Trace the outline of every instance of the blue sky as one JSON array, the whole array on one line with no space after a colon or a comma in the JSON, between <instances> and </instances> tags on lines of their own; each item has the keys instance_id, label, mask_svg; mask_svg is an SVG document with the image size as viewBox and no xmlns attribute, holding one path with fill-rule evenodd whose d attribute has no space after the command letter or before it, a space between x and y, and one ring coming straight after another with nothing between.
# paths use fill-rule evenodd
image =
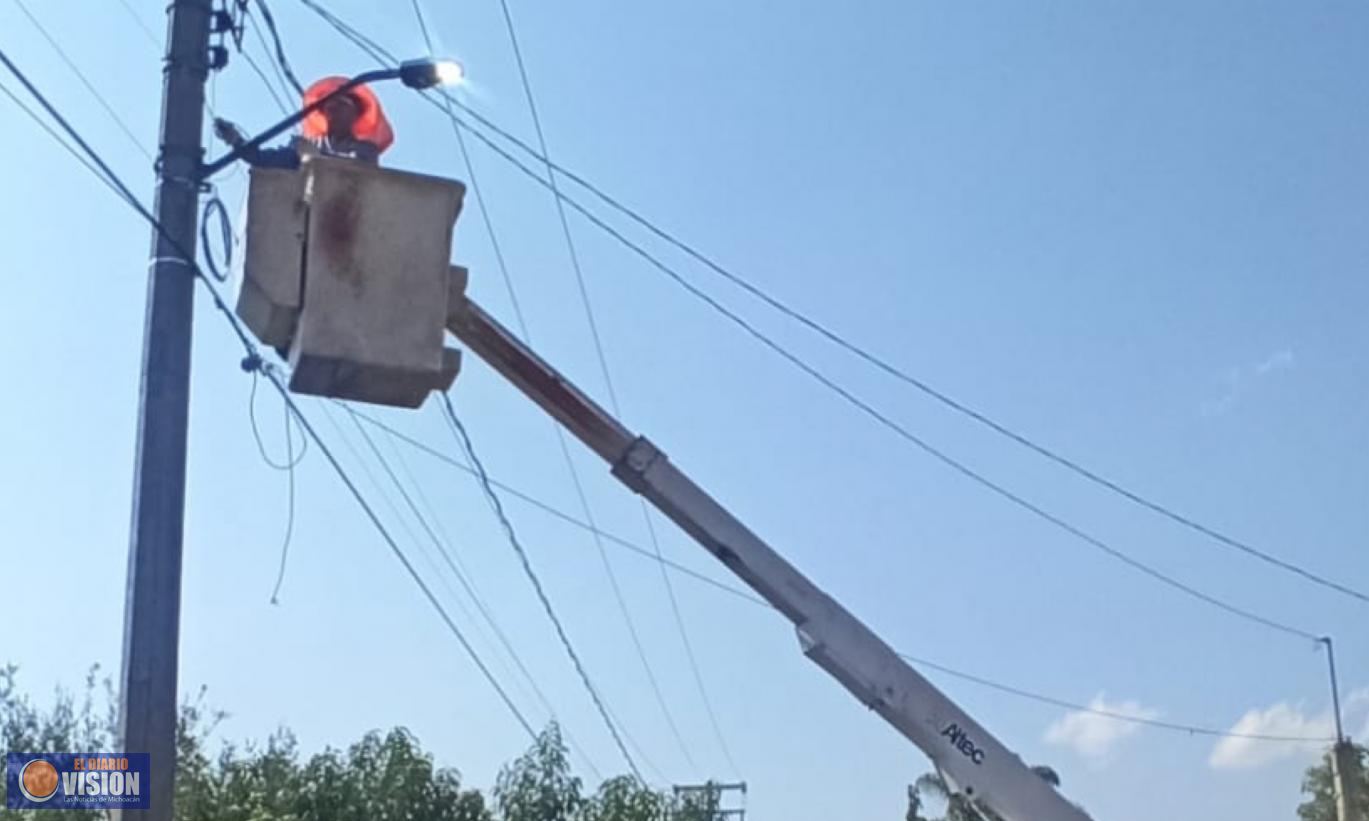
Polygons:
<instances>
[{"instance_id":1,"label":"blue sky","mask_svg":"<svg viewBox=\"0 0 1369 821\"><path fill-rule=\"evenodd\" d=\"M513 6L553 155L777 295L944 390L1137 490L1351 586L1368 587L1365 449L1369 446L1369 200L1368 11L1362 3L1198 2L643 4L522 1ZM1241 621L1156 584L934 463L753 342L585 222L571 219L624 416L783 553L903 651L1033 691L1172 721L1287 735L1324 734L1329 700L1322 659L1309 643ZM315 453L299 467L295 535L280 604L269 604L286 516L285 477L263 465L252 442L237 344L202 298L197 317L182 640L182 687L230 711L225 738L260 737L284 723L310 748L345 744L369 728L405 724L471 783L483 786L527 741ZM0 404L0 559L8 624L0 648L36 692L76 683L92 661L117 670L148 230L4 100L6 275L0 289L10 389ZM901 818L904 788L928 762L799 654L791 628L773 613L681 576L674 582L710 695L740 771L732 773L711 735L654 564L609 545L611 561L697 768L688 767L651 696L589 536L512 499L509 511L601 690L652 763L673 781L742 776L755 818ZM1337 640L1352 732L1369 736L1366 607L1287 577L1144 513L1010 445L806 334L667 251L693 280L931 442L1131 554L1217 597ZM1025 759L1055 765L1069 795L1102 819L1290 819L1312 748L1227 742L1098 721L931 673L933 679ZM624 769L471 478L400 444L405 463L564 724L602 771ZM606 395L550 196L491 153L474 147L475 168L538 349L596 396ZM549 422L480 363L469 361L453 395L492 474L568 512L579 507ZM148 146L155 142L160 52L119 5L29 4ZM534 135L497 2L425 3L442 50L467 63L472 107L528 140ZM151 192L149 166L8 0L1 1L0 42L143 194ZM399 135L389 165L464 178L448 122L397 85L380 89ZM361 70L365 60L294 0L274 2L288 48L302 78ZM480 217L471 207L458 224L454 259L471 267L473 295L510 324L513 314ZM646 543L639 506L587 452L574 448L595 517L606 530ZM330 7L401 55L425 51L408 5L339 0ZM214 87L218 110L251 130L276 118L259 79L236 56ZM461 610L428 552L377 502L500 677L516 678ZM448 454L457 449L432 408L378 415ZM669 557L723 580L726 573L673 527L659 528ZM318 403L304 402L319 429L381 498ZM257 406L269 448L281 449L279 401L263 390ZM130 1L158 34L162 3ZM235 216L243 194L240 174L220 188ZM547 718L530 694L510 685L531 717ZM333 413L352 448L365 449L345 416Z\"/></svg>"}]
</instances>

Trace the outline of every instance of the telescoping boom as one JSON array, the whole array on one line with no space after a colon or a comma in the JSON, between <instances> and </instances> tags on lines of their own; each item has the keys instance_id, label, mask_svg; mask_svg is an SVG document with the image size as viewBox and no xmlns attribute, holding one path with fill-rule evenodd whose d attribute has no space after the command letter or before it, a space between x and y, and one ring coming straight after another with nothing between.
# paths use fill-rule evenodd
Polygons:
<instances>
[{"instance_id":1,"label":"telescoping boom","mask_svg":"<svg viewBox=\"0 0 1369 821\"><path fill-rule=\"evenodd\" d=\"M609 464L614 475L671 519L795 625L803 652L923 751L962 794L1010 821L1089 821L1089 816L1066 799L906 662L861 621L815 585L681 471L647 438L633 434L463 294L452 294L447 326L461 341Z\"/></svg>"}]
</instances>

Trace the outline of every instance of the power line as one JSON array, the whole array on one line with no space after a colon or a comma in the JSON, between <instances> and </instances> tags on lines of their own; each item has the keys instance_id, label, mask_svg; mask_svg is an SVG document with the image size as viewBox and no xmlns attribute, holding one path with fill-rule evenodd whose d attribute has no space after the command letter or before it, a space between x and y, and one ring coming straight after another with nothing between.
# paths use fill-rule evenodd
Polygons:
<instances>
[{"instance_id":1,"label":"power line","mask_svg":"<svg viewBox=\"0 0 1369 821\"><path fill-rule=\"evenodd\" d=\"M507 515L470 440L469 435L455 412L448 396L444 393L442 399L447 415L459 436L459 442L475 470L482 488L520 561L522 567L571 661L626 763L639 782L646 783L597 689L594 685L552 605Z\"/></svg>"},{"instance_id":2,"label":"power line","mask_svg":"<svg viewBox=\"0 0 1369 821\"><path fill-rule=\"evenodd\" d=\"M1241 540L1149 498L1054 450L927 383L770 294L652 222L584 178L551 161L544 151L539 153L513 135L458 101L455 105L485 126L593 194L611 208L767 305L890 376L916 389L932 399L1093 483L1137 505L1229 548L1327 589L1369 603L1369 595L1261 550Z\"/></svg>"},{"instance_id":3,"label":"power line","mask_svg":"<svg viewBox=\"0 0 1369 821\"><path fill-rule=\"evenodd\" d=\"M542 156L546 162L547 177L597 358L614 415L622 417L621 408L576 245L574 241L550 157L550 152L508 0L499 1ZM650 665L607 553L596 534L596 541L606 573L657 702L678 745L692 770L698 769L662 693L654 671ZM692 650L668 576L661 573L668 591L672 612L714 733L735 775L737 768L722 734L710 701L703 687L703 680ZM573 476L586 518L593 525L594 520L581 482L558 425L562 448ZM638 499L653 548L659 555L660 549L645 501Z\"/></svg>"},{"instance_id":4,"label":"power line","mask_svg":"<svg viewBox=\"0 0 1369 821\"><path fill-rule=\"evenodd\" d=\"M249 355L244 364L263 369L266 376L280 394L289 412L299 421L307 436L313 440L348 487L355 499L435 607L457 635L461 636L397 546L364 498L316 433L270 367L262 361L232 312L228 311L208 277L191 260L188 265L216 299L216 304L245 347ZM1145 724L1154 727L1190 733L1260 740L1304 743L1330 741L1323 739L1224 732L1198 726L1156 721L1093 708L1003 684L909 655L901 655L907 661L1013 695L1071 709L1082 710L1108 718ZM68 134L90 156L90 162L76 152L52 129L1 84L0 89L19 105L40 126L128 205L140 214L147 217L156 230L164 231L159 222L147 212L103 160L32 84L1 49L0 61L18 78ZM535 738L530 726L506 697L505 702L531 736ZM472 652L473 658L489 679L488 670ZM504 694L497 682L491 680L497 691ZM498 484L485 476L489 486ZM762 600L754 599L756 603L767 606ZM435 455L441 454L419 445ZM377 424L362 414L363 419ZM412 442L396 432L401 439ZM469 652L471 646L463 641Z\"/></svg>"},{"instance_id":5,"label":"power line","mask_svg":"<svg viewBox=\"0 0 1369 821\"><path fill-rule=\"evenodd\" d=\"M0 82L0 90L8 99L41 128L61 147L80 163L111 191L122 200L126 194L119 190L99 168L63 139L61 135L35 111L26 104L5 85Z\"/></svg>"},{"instance_id":6,"label":"power line","mask_svg":"<svg viewBox=\"0 0 1369 821\"><path fill-rule=\"evenodd\" d=\"M1319 639L1316 634L1261 616L1204 593L1134 558L1099 538L1079 528L966 465L915 434L783 346L740 315L727 307L576 201L566 198L566 203L698 299L704 302L773 352L901 438L965 477L1102 552L1155 580L1228 613L1275 630L1313 641ZM457 118L468 131L539 183L548 185L538 174L485 136Z\"/></svg>"},{"instance_id":7,"label":"power line","mask_svg":"<svg viewBox=\"0 0 1369 821\"><path fill-rule=\"evenodd\" d=\"M351 478L294 402L272 367L257 357L258 367L280 394L291 412L324 457L414 582L488 682L531 739L536 740L537 733L477 653L464 634L451 618L439 600L391 535Z\"/></svg>"},{"instance_id":8,"label":"power line","mask_svg":"<svg viewBox=\"0 0 1369 821\"><path fill-rule=\"evenodd\" d=\"M442 97L476 121L546 166L550 170L567 178L656 237L669 244L760 301L892 377L912 387L940 403L1091 482L1139 506L1225 546L1319 586L1368 603L1368 594L1275 556L1233 536L1153 500L1035 440L929 384L772 295L659 226L579 174L551 160L546 151L540 151L449 94L443 93ZM374 58L378 52L393 63L394 57L310 0L301 0L355 43L371 52ZM584 215L584 208L547 179L535 174L534 179ZM460 124L492 148L491 142L464 122ZM610 231L610 235L622 242L621 236ZM496 148L507 160L509 156Z\"/></svg>"},{"instance_id":9,"label":"power line","mask_svg":"<svg viewBox=\"0 0 1369 821\"><path fill-rule=\"evenodd\" d=\"M438 535L434 527L440 528L440 520L435 516L425 515L394 471L371 437L361 425L357 415L346 403L337 402L343 409L347 411L363 440L450 571L454 575L519 671L529 684L534 695L553 720L557 720L556 712L522 659L493 615L475 586L469 572L460 561L459 556L450 539ZM601 778L598 768L580 747L567 726L564 731L568 745L576 752L592 773ZM420 484L413 481L415 490L430 510Z\"/></svg>"},{"instance_id":10,"label":"power line","mask_svg":"<svg viewBox=\"0 0 1369 821\"><path fill-rule=\"evenodd\" d=\"M722 582L679 563L657 556L650 550L624 538L603 530L598 530L598 534L607 542L617 545L656 562L669 569L739 598L767 608L772 606L763 599L744 589ZM371 425L384 431L395 439L439 461L473 476L477 475L473 468L370 416L348 407L349 412ZM489 477L490 483L503 492L566 523L590 532L594 530L594 526L493 477Z\"/></svg>"},{"instance_id":11,"label":"power line","mask_svg":"<svg viewBox=\"0 0 1369 821\"><path fill-rule=\"evenodd\" d=\"M216 307L225 318L247 353L244 365L260 370L279 392L288 409L324 456L414 581L484 676L530 737L535 741L537 734L504 690L391 536L356 486L291 398L274 370L262 360L241 324L208 277L189 254L168 236L165 228L136 198L102 158L5 53L0 48L0 61L25 87L47 112L80 147L94 165L91 170L144 219L181 254L182 261L209 291Z\"/></svg>"},{"instance_id":12,"label":"power line","mask_svg":"<svg viewBox=\"0 0 1369 821\"><path fill-rule=\"evenodd\" d=\"M271 98L278 108L285 114L291 113L291 109L286 105L268 76L248 52L244 49L238 53L262 82Z\"/></svg>"},{"instance_id":13,"label":"power line","mask_svg":"<svg viewBox=\"0 0 1369 821\"><path fill-rule=\"evenodd\" d=\"M847 389L766 334L746 319L727 307L577 201L567 196L547 180L493 140L449 111L450 117L493 151L539 184L550 189L561 200L680 286L807 375L898 436L956 472L1087 544L1152 579L1227 613L1276 631L1314 642L1320 637L1316 634L1260 615L1207 594L1134 558L1103 540L1055 515L934 446ZM320 14L337 30L365 50L388 56L386 52L328 14ZM319 8L315 0L300 0L316 12ZM431 104L441 107L441 103L429 98ZM452 100L454 104L468 111L460 102Z\"/></svg>"},{"instance_id":14,"label":"power line","mask_svg":"<svg viewBox=\"0 0 1369 821\"><path fill-rule=\"evenodd\" d=\"M1191 734L1268 741L1303 742L1322 741L1315 738L1226 732L1207 727L1148 719L1117 712L1097 709L1072 701L1043 694L979 676L920 657L899 653L905 661L1014 696L1076 711L1086 712L1108 718ZM473 469L368 415L351 410L359 419L385 432L394 439L464 472L474 473ZM724 584L663 558L660 563L663 568L683 573L766 609L774 609L769 603L747 591ZM513 487L491 478L490 483L505 492L569 524L586 529L587 524ZM648 549L604 531L604 538L649 559L655 558Z\"/></svg>"},{"instance_id":15,"label":"power line","mask_svg":"<svg viewBox=\"0 0 1369 821\"><path fill-rule=\"evenodd\" d=\"M150 163L154 161L152 153L101 93L32 12L22 0L11 0L18 8L56 53L60 59L72 72L121 131L128 138Z\"/></svg>"},{"instance_id":16,"label":"power line","mask_svg":"<svg viewBox=\"0 0 1369 821\"><path fill-rule=\"evenodd\" d=\"M275 57L280 69L283 73L298 96L302 98L304 94L304 88L294 73L289 62L283 47L281 37L274 17L265 0L256 0L256 5L260 13L262 20L266 25L275 47Z\"/></svg>"},{"instance_id":17,"label":"power line","mask_svg":"<svg viewBox=\"0 0 1369 821\"><path fill-rule=\"evenodd\" d=\"M585 488L571 454L564 431L553 422L553 427L564 462L567 468L583 514L592 527L591 531L613 594L633 646L644 671L656 702L664 717L671 733L689 767L697 773L698 767L667 703L628 606L612 564L599 536ZM488 234L524 339L531 340L531 335L520 305L502 249L498 241L483 197L475 180L475 172L460 129L453 120L452 129L457 139ZM577 251L560 200L554 199L591 330L601 369L616 410L617 400L607 366L606 358L589 299ZM505 13L528 99L544 150L546 146L534 100L506 6ZM435 54L433 39L419 1L412 0L412 8L430 56ZM443 103L451 114L450 101Z\"/></svg>"},{"instance_id":18,"label":"power line","mask_svg":"<svg viewBox=\"0 0 1369 821\"><path fill-rule=\"evenodd\" d=\"M129 0L117 0L132 19L143 34L159 51L163 48L163 44L159 40L157 36L136 10L135 8L130 5Z\"/></svg>"},{"instance_id":19,"label":"power line","mask_svg":"<svg viewBox=\"0 0 1369 821\"><path fill-rule=\"evenodd\" d=\"M950 676L1021 698L1113 720L1195 735L1274 742L1319 743L1331 743L1336 739L1232 732L1207 727L1170 722L1097 708L1025 690L961 671L923 659L900 653L900 657L910 663L922 666Z\"/></svg>"},{"instance_id":20,"label":"power line","mask_svg":"<svg viewBox=\"0 0 1369 821\"><path fill-rule=\"evenodd\" d=\"M550 187L582 302L593 340L600 367L612 405L617 413L618 403L606 358L603 344L590 299L583 270L569 224L561 194L557 182L541 120L507 0L499 0L540 149L540 155L546 165L548 183Z\"/></svg>"}]
</instances>

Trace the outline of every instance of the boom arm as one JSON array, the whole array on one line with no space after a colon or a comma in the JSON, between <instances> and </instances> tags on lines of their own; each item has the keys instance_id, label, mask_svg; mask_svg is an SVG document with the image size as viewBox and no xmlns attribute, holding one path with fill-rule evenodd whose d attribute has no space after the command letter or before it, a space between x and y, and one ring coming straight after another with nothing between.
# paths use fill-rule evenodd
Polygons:
<instances>
[{"instance_id":1,"label":"boom arm","mask_svg":"<svg viewBox=\"0 0 1369 821\"><path fill-rule=\"evenodd\" d=\"M810 581L678 469L648 439L634 435L464 295L454 294L447 327L464 343L608 463L613 474L681 527L795 625L803 652L916 745L944 772L959 790L1009 821L1088 821L1088 815L1068 801L902 659L870 629Z\"/></svg>"}]
</instances>

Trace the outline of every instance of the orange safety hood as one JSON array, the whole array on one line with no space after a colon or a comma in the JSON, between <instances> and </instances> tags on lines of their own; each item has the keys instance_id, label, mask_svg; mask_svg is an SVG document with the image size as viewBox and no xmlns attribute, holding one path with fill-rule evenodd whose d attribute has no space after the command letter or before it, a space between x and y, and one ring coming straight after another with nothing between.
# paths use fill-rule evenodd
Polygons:
<instances>
[{"instance_id":1,"label":"orange safety hood","mask_svg":"<svg viewBox=\"0 0 1369 821\"><path fill-rule=\"evenodd\" d=\"M378 97L367 87L363 85L353 88L348 93L358 105L359 113L353 128L354 138L375 144L382 153L394 143L394 133L382 110ZM321 79L310 86L304 93L303 106L307 107L324 98L348 82L348 77L333 76ZM322 111L314 111L305 118L302 124L303 135L308 139L321 140L329 134L328 120Z\"/></svg>"}]
</instances>

